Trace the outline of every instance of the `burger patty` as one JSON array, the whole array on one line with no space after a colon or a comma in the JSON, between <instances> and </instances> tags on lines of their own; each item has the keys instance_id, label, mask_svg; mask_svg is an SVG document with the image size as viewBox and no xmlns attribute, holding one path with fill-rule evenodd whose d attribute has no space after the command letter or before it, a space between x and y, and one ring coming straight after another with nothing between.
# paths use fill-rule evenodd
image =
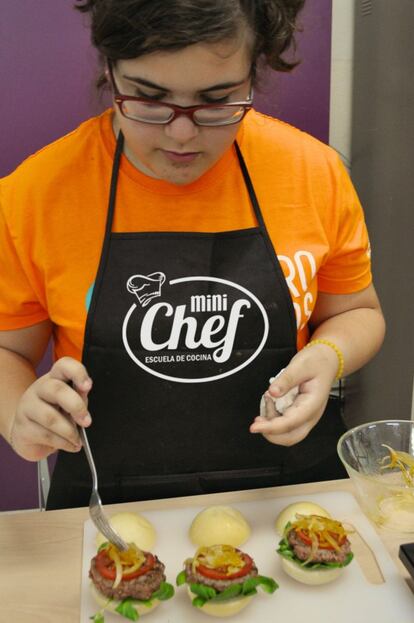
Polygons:
<instances>
[{"instance_id":1,"label":"burger patty","mask_svg":"<svg viewBox=\"0 0 414 623\"><path fill-rule=\"evenodd\" d=\"M206 577L200 573L192 571L192 561L191 559L185 562L185 570L186 580L188 584L196 583L197 584L202 584L214 588L217 592L221 592L233 585L242 583L247 580L258 575L258 570L254 563L250 572L242 577L228 580L219 580Z\"/></svg>"},{"instance_id":2,"label":"burger patty","mask_svg":"<svg viewBox=\"0 0 414 623\"><path fill-rule=\"evenodd\" d=\"M344 563L348 554L351 552L351 544L347 538L344 543L341 545L339 550L322 549L318 548L312 556L309 562L319 562L326 563L331 562ZM300 560L305 561L310 557L312 549L311 545L306 544L303 541L293 528L287 535L287 539L293 550L296 557Z\"/></svg>"},{"instance_id":3,"label":"burger patty","mask_svg":"<svg viewBox=\"0 0 414 623\"><path fill-rule=\"evenodd\" d=\"M98 591L108 598L112 598L118 600L122 600L128 597L143 600L149 599L154 591L158 589L160 585L166 578L164 572L165 566L155 555L155 565L150 571L138 577L127 580L121 580L120 584L114 589L113 586L114 581L103 577L96 568L96 561L94 557L92 560L89 575Z\"/></svg>"}]
</instances>

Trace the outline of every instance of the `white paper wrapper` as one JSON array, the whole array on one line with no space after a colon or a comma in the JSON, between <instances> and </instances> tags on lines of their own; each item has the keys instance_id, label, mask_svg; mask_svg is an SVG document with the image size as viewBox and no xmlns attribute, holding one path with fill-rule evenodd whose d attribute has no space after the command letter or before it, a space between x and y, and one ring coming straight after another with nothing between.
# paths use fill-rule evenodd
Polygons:
<instances>
[{"instance_id":1,"label":"white paper wrapper","mask_svg":"<svg viewBox=\"0 0 414 623\"><path fill-rule=\"evenodd\" d=\"M267 419L272 419L273 417L282 416L286 410L292 405L299 392L299 388L296 386L290 390L283 396L276 398L273 397L267 392L262 396L260 404L260 416L261 416ZM273 402L275 409L275 413L273 413L273 409L266 408L266 401L270 401L269 400ZM283 372L283 368L276 376L269 379L269 384Z\"/></svg>"}]
</instances>

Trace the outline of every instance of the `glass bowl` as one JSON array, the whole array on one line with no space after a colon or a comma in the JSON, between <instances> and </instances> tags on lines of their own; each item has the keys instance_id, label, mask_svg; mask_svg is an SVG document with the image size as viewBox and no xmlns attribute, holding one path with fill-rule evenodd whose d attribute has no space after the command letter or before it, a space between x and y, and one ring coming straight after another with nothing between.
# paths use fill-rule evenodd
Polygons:
<instances>
[{"instance_id":1,"label":"glass bowl","mask_svg":"<svg viewBox=\"0 0 414 623\"><path fill-rule=\"evenodd\" d=\"M338 454L355 488L358 501L365 514L377 525L400 532L414 532L414 422L409 420L383 420L364 424L351 429L340 437L337 447ZM408 454L396 456L403 459L405 461L399 466L391 458L391 451L386 446L396 451Z\"/></svg>"}]
</instances>

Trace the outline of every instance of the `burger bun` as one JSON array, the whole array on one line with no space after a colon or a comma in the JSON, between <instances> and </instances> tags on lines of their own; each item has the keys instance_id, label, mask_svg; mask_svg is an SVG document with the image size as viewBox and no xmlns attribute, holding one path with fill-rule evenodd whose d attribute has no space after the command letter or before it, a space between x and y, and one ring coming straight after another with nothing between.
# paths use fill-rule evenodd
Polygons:
<instances>
[{"instance_id":1,"label":"burger bun","mask_svg":"<svg viewBox=\"0 0 414 623\"><path fill-rule=\"evenodd\" d=\"M247 606L253 597L251 595L246 597L240 597L232 598L226 601L220 602L207 601L205 604L197 609L211 616L218 617L227 617L234 616ZM197 596L193 593L192 593L189 586L186 587L190 598L192 600Z\"/></svg>"},{"instance_id":2,"label":"burger bun","mask_svg":"<svg viewBox=\"0 0 414 623\"><path fill-rule=\"evenodd\" d=\"M194 519L190 527L189 534L190 539L195 546L209 546L219 544L224 544L238 547L247 541L251 533L251 529L248 523L240 511L230 506L211 506L198 513Z\"/></svg>"},{"instance_id":3,"label":"burger bun","mask_svg":"<svg viewBox=\"0 0 414 623\"><path fill-rule=\"evenodd\" d=\"M109 602L108 597L99 592L99 591L91 581L90 587L91 593L96 603L98 604L99 608L115 614L121 617L120 613L116 612L116 608L118 607L121 602L118 600L110 600ZM136 599L131 602L133 607L138 611L139 617L149 613L157 607L161 602L158 600L154 599L149 607Z\"/></svg>"},{"instance_id":4,"label":"burger bun","mask_svg":"<svg viewBox=\"0 0 414 623\"><path fill-rule=\"evenodd\" d=\"M335 580L340 576L344 569L343 567L324 568L314 569L303 567L293 561L283 558L281 560L282 567L286 574L295 580L302 583L315 586L329 583Z\"/></svg>"},{"instance_id":5,"label":"burger bun","mask_svg":"<svg viewBox=\"0 0 414 623\"><path fill-rule=\"evenodd\" d=\"M121 512L110 516L110 523L112 527L121 537L127 543L135 543L141 549L145 551L151 551L156 541L156 533L152 524L144 517L138 513L126 512ZM96 539L96 545L98 549L108 539L98 532Z\"/></svg>"},{"instance_id":6,"label":"burger bun","mask_svg":"<svg viewBox=\"0 0 414 623\"><path fill-rule=\"evenodd\" d=\"M276 531L282 536L287 523L292 522L296 520L296 514L307 515L317 515L330 518L331 516L329 512L317 504L307 501L302 501L293 503L284 508L279 514L276 519L275 524Z\"/></svg>"}]
</instances>

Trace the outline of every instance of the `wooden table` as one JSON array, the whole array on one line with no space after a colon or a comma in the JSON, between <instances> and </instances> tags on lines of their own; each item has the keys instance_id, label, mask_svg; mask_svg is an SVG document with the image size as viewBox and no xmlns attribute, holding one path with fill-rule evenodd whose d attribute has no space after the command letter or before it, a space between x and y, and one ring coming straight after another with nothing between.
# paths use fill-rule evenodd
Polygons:
<instances>
[{"instance_id":1,"label":"wooden table","mask_svg":"<svg viewBox=\"0 0 414 623\"><path fill-rule=\"evenodd\" d=\"M0 515L0 622L11 623L78 623L79 619L83 525L88 516L88 508L81 508L46 512L29 511L24 513ZM326 482L289 486L262 490L257 495L273 497L286 497L333 491L354 491L349 480L339 480ZM183 506L203 505L204 495L190 498L181 498L108 506L108 511L130 510L141 511ZM389 552L403 579L414 593L414 583L398 558L398 546L413 539L408 535L397 534L376 528L378 534ZM208 504L218 504L226 496L226 504L241 501L253 492L235 492L208 496Z\"/></svg>"}]
</instances>

